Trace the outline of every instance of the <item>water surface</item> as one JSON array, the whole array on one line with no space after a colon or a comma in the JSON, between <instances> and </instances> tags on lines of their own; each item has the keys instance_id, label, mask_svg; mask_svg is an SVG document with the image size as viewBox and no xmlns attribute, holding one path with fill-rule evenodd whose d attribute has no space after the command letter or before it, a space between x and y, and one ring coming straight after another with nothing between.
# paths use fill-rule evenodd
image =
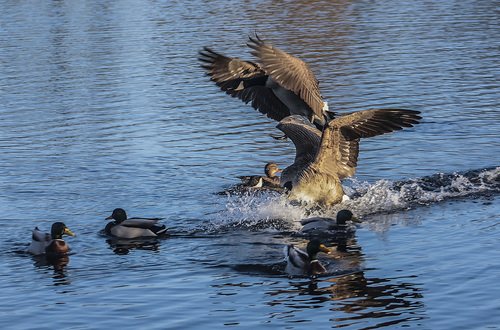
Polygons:
<instances>
[{"instance_id":1,"label":"water surface","mask_svg":"<svg viewBox=\"0 0 500 330\"><path fill-rule=\"evenodd\" d=\"M499 257L499 195L500 115L499 12L495 1L375 1L193 1L188 3L175 1L35 2L4 1L0 6L0 214L1 234L0 287L3 297L0 320L1 328L40 329L59 327L71 329L128 328L319 328L374 329L380 328L463 329L497 328L500 323ZM272 160L286 166L294 160L294 147L289 141L272 140L276 123L216 89L200 69L196 54L204 45L234 56L251 59L245 38L255 31L283 49L307 61L319 79L322 92L331 109L340 113L378 107L403 107L421 111L425 119L415 128L362 141L356 176L344 183L354 199L348 204L364 221L348 244L347 252L323 257L331 275L317 279L289 278L283 273L282 250L285 244L306 245L306 239L296 235L298 219L311 214L274 194L228 196L216 194L238 182L237 175L260 174L265 163ZM131 216L160 216L171 229L172 237L132 248L126 255L99 233L113 208L124 207ZM48 230L53 221L63 221L79 236L67 239L74 250L66 261L52 266L21 252L27 247L33 226ZM334 215L337 208L311 215Z\"/></svg>"}]
</instances>

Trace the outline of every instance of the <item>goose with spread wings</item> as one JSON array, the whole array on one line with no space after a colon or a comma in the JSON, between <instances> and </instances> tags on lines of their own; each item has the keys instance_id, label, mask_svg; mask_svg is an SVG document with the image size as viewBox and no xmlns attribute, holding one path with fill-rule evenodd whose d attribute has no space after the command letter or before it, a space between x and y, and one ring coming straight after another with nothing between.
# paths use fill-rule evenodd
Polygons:
<instances>
[{"instance_id":1,"label":"goose with spread wings","mask_svg":"<svg viewBox=\"0 0 500 330\"><path fill-rule=\"evenodd\" d=\"M371 137L395 131L418 124L421 118L418 111L399 109L375 109L356 112L339 117L329 121L322 133L304 117L295 115L284 118L276 127L282 131L291 139L296 148L296 155L294 163L282 171L281 184L290 190L289 199L326 206L330 206L341 202L344 194L341 180L354 174L357 164L360 139Z\"/></svg>"},{"instance_id":2,"label":"goose with spread wings","mask_svg":"<svg viewBox=\"0 0 500 330\"><path fill-rule=\"evenodd\" d=\"M326 124L327 120L333 118L333 113L330 112L320 93L318 81L308 65L298 58L291 55L264 41L256 35L249 38L248 46L252 49L251 54L257 58L257 63L229 57L220 54L207 47L199 52L199 59L206 72L221 90L232 96L240 99L262 113L275 120L279 121L290 115L301 115L307 118L320 129Z\"/></svg>"}]
</instances>

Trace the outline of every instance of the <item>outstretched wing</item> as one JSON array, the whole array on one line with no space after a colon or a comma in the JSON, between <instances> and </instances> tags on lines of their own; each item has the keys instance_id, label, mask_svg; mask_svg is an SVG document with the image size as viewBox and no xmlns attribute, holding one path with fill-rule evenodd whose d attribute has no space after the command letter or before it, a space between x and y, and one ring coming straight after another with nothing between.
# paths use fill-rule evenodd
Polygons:
<instances>
[{"instance_id":1,"label":"outstretched wing","mask_svg":"<svg viewBox=\"0 0 500 330\"><path fill-rule=\"evenodd\" d=\"M347 138L364 138L371 137L403 129L405 127L412 127L419 122L422 118L419 111L400 109L372 109L351 113L336 119L331 122L332 126L341 127L343 135Z\"/></svg>"},{"instance_id":2,"label":"outstretched wing","mask_svg":"<svg viewBox=\"0 0 500 330\"><path fill-rule=\"evenodd\" d=\"M258 58L261 65L266 74L270 75L272 79L285 88L292 91L302 99L312 110L315 115L319 118L323 118L323 112L324 104L323 99L320 93L318 81L306 63L299 59L263 41L257 35L249 38L248 46L253 49L252 54Z\"/></svg>"},{"instance_id":3,"label":"outstretched wing","mask_svg":"<svg viewBox=\"0 0 500 330\"><path fill-rule=\"evenodd\" d=\"M283 118L277 126L277 128L284 132L292 141L294 143L296 150L295 164L300 164L307 165L313 161L319 149L321 138L321 132L305 117L298 115L294 115Z\"/></svg>"},{"instance_id":4,"label":"outstretched wing","mask_svg":"<svg viewBox=\"0 0 500 330\"><path fill-rule=\"evenodd\" d=\"M324 131L321 140L321 145L313 164L323 171L335 174L341 179L353 175L357 165L357 160L359 149L359 138L371 137L395 131L418 124L421 118L418 111L399 109L375 109L356 112L340 117L330 121Z\"/></svg>"},{"instance_id":5,"label":"outstretched wing","mask_svg":"<svg viewBox=\"0 0 500 330\"><path fill-rule=\"evenodd\" d=\"M289 115L289 110L274 94L271 89L265 87L265 83L268 78L268 76L260 66L252 62L224 56L214 51L206 46L199 54L199 59L207 73L220 89L230 95L238 98L247 103L251 102L252 107L271 118L278 121Z\"/></svg>"}]
</instances>

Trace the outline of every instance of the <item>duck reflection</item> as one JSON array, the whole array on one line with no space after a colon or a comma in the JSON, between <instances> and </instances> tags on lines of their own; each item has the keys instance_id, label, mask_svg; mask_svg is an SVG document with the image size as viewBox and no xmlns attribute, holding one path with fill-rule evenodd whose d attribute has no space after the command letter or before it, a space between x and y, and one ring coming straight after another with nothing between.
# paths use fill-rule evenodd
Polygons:
<instances>
[{"instance_id":1,"label":"duck reflection","mask_svg":"<svg viewBox=\"0 0 500 330\"><path fill-rule=\"evenodd\" d=\"M53 272L54 286L62 285L67 285L72 284L68 276L66 268L70 260L68 255L51 256L45 255L40 255L38 256L33 256L34 266L38 268L44 269L48 269L52 268Z\"/></svg>"},{"instance_id":2,"label":"duck reflection","mask_svg":"<svg viewBox=\"0 0 500 330\"><path fill-rule=\"evenodd\" d=\"M332 318L338 328L345 326L344 322L349 323L355 320L359 321L364 319L372 321L376 319L381 321L380 325L385 326L399 324L409 320L424 319L424 315L419 315L419 311L423 314L424 308L422 290L416 283L404 282L395 284L395 279L375 278L366 278L364 272L360 271L352 274L348 274L321 282L313 281L303 286L297 286L299 294L306 292L314 298L314 302L318 301L318 296L323 297L322 301L335 301L331 311L343 312L341 317ZM390 321L384 321L384 318L390 318ZM324 288L324 284L330 284Z\"/></svg>"},{"instance_id":3,"label":"duck reflection","mask_svg":"<svg viewBox=\"0 0 500 330\"><path fill-rule=\"evenodd\" d=\"M418 311L424 309L422 290L416 283L388 278L367 278L362 268L364 257L354 238L336 241L337 249L330 255L334 260L327 265L328 274L343 274L332 278L319 278L289 283L295 288L268 292L276 298L267 303L271 305L283 304L294 309L302 309L307 299L312 305L331 303L332 319L335 323L334 327L342 327L355 320L365 319L371 322L376 319L392 318L383 325L403 323L409 318L413 320L423 318L418 315ZM287 299L281 299L284 295ZM335 318L335 314L341 316Z\"/></svg>"},{"instance_id":4,"label":"duck reflection","mask_svg":"<svg viewBox=\"0 0 500 330\"><path fill-rule=\"evenodd\" d=\"M160 241L156 238L127 239L113 238L108 238L106 241L115 254L122 255L127 255L130 251L135 249L140 250L159 251Z\"/></svg>"}]
</instances>

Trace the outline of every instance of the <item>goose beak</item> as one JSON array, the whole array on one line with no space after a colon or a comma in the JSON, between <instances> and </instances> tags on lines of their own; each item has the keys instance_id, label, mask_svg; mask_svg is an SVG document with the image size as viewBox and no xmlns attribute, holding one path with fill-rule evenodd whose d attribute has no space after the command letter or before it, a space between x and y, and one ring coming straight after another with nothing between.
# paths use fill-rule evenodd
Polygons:
<instances>
[{"instance_id":1,"label":"goose beak","mask_svg":"<svg viewBox=\"0 0 500 330\"><path fill-rule=\"evenodd\" d=\"M319 247L320 251L328 254L331 253L331 249L327 248L325 245L321 244Z\"/></svg>"},{"instance_id":2,"label":"goose beak","mask_svg":"<svg viewBox=\"0 0 500 330\"><path fill-rule=\"evenodd\" d=\"M71 236L74 236L72 237L76 236L70 229L66 227L64 230L64 234Z\"/></svg>"}]
</instances>

